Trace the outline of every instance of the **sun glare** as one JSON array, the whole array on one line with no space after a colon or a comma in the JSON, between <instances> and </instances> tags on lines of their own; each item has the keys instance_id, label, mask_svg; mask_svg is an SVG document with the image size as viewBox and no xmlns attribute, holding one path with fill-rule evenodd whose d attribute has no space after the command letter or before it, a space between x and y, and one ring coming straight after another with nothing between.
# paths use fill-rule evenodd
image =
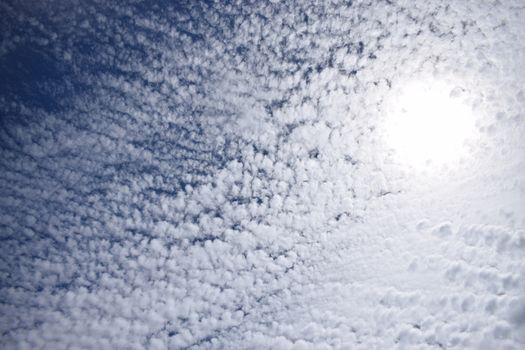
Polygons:
<instances>
[{"instance_id":1,"label":"sun glare","mask_svg":"<svg viewBox=\"0 0 525 350\"><path fill-rule=\"evenodd\" d=\"M432 165L442 165L456 160L466 153L465 142L475 134L475 125L472 110L460 99L461 92L460 88L455 88L445 83L435 82L430 84L416 83L408 85L397 94L391 102L390 112L387 118L385 128L388 147L392 149L396 157L400 162L407 163L415 167L420 167Z\"/></svg>"}]
</instances>

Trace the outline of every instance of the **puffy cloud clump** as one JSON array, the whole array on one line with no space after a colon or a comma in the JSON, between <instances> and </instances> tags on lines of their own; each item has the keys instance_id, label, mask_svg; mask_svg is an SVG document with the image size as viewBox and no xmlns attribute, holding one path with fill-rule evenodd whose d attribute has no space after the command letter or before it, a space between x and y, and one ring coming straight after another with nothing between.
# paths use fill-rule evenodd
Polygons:
<instances>
[{"instance_id":1,"label":"puffy cloud clump","mask_svg":"<svg viewBox=\"0 0 525 350\"><path fill-rule=\"evenodd\" d=\"M314 1L194 2L23 2L1 2L3 38L0 45L0 111L2 115L0 133L0 315L1 344L4 349L466 349L521 349L525 343L524 260L525 249L524 112L524 8L520 2L439 1L419 2L401 1ZM443 81L474 113L479 137L457 164L418 171L399 163L385 142L383 126L398 91L411 82L430 84Z\"/></svg>"}]
</instances>

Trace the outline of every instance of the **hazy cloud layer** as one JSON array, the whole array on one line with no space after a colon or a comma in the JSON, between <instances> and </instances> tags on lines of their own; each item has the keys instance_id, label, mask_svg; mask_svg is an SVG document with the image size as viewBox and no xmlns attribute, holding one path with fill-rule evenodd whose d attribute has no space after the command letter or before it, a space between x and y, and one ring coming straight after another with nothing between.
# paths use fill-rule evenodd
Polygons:
<instances>
[{"instance_id":1,"label":"hazy cloud layer","mask_svg":"<svg viewBox=\"0 0 525 350\"><path fill-rule=\"evenodd\" d=\"M525 4L521 1L483 2L473 1L335 1L320 3L304 1L204 2L179 3L23 1L1 2L0 85L0 258L0 325L2 349L177 349L181 348L368 349L521 349L525 342L525 259L524 180L525 41ZM480 140L467 160L454 171L436 169L420 176L398 165L383 142L381 124L388 112L388 102L407 81L440 79L457 88L476 114Z\"/></svg>"}]
</instances>

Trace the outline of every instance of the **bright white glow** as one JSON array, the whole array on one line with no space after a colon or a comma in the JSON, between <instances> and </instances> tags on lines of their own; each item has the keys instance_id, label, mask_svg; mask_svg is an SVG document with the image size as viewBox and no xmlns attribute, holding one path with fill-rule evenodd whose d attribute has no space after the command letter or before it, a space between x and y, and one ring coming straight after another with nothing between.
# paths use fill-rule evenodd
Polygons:
<instances>
[{"instance_id":1,"label":"bright white glow","mask_svg":"<svg viewBox=\"0 0 525 350\"><path fill-rule=\"evenodd\" d=\"M442 165L458 159L465 153L465 142L475 134L474 118L471 109L464 104L459 97L462 90L441 82L434 82L429 84L419 83L414 83L405 87L391 102L391 111L387 117L386 124L386 134L388 146L394 150L396 156L401 162L410 164L416 167L424 166L429 164L436 165Z\"/></svg>"}]
</instances>

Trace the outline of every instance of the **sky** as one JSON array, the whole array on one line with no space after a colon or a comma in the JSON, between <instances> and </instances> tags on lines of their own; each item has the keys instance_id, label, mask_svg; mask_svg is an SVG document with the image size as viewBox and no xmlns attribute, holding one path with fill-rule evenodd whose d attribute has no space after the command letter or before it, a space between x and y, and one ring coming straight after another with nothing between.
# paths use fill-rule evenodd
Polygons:
<instances>
[{"instance_id":1,"label":"sky","mask_svg":"<svg viewBox=\"0 0 525 350\"><path fill-rule=\"evenodd\" d=\"M281 1L9 1L0 2L0 168L0 346L5 349L524 349L525 343L525 4L524 0L486 1L471 0Z\"/></svg>"}]
</instances>

